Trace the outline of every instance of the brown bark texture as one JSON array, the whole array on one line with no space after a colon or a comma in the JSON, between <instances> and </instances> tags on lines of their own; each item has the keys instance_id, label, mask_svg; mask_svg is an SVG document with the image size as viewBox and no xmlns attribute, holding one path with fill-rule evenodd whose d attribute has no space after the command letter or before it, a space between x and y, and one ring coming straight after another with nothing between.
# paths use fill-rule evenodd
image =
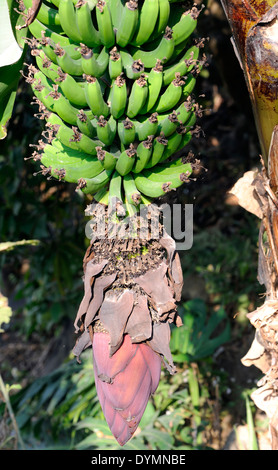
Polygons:
<instances>
[{"instance_id":1,"label":"brown bark texture","mask_svg":"<svg viewBox=\"0 0 278 470\"><path fill-rule=\"evenodd\" d=\"M240 205L261 219L258 244L259 248L258 267L258 280L265 288L264 303L256 310L248 314L248 318L255 329L255 335L251 347L241 362L246 366L254 365L262 371L263 376L257 384L258 388L252 393L252 398L258 408L265 412L269 420L269 427L273 451L278 449L278 193L278 48L278 2L271 0L221 0L232 31L234 48L244 73L249 92L261 147L261 169L253 172L247 172L236 184L231 192L237 196Z\"/></svg>"}]
</instances>

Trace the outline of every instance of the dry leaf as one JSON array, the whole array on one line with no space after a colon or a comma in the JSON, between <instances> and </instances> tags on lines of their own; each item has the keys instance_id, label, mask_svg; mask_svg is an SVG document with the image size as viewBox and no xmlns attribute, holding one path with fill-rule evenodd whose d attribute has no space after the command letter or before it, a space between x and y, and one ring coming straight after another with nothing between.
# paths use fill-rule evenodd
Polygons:
<instances>
[{"instance_id":1,"label":"dry leaf","mask_svg":"<svg viewBox=\"0 0 278 470\"><path fill-rule=\"evenodd\" d=\"M238 180L229 192L233 194L237 198L239 205L248 211L256 216L261 219L262 217L262 212L259 204L255 196L255 191L253 183L257 175L257 171L248 171Z\"/></svg>"}]
</instances>

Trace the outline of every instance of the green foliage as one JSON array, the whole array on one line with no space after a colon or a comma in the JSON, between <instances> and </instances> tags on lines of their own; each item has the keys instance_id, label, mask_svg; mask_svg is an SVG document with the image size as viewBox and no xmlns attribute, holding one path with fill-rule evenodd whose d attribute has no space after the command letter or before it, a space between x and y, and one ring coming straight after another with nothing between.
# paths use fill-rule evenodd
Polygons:
<instances>
[{"instance_id":1,"label":"green foliage","mask_svg":"<svg viewBox=\"0 0 278 470\"><path fill-rule=\"evenodd\" d=\"M230 339L230 326L224 309L220 308L212 313L208 319L206 303L201 300L195 299L184 304L181 310L181 314L184 324L180 327L172 330L170 344L174 361L180 363L197 361L212 355L215 350ZM226 323L223 330L215 336L215 332L221 323Z\"/></svg>"}]
</instances>

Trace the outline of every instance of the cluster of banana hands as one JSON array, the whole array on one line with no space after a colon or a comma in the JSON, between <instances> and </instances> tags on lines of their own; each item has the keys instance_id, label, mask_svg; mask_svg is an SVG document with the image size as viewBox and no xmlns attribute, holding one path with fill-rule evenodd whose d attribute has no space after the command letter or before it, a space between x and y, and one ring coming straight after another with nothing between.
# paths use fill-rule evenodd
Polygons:
<instances>
[{"instance_id":1,"label":"cluster of banana hands","mask_svg":"<svg viewBox=\"0 0 278 470\"><path fill-rule=\"evenodd\" d=\"M199 57L204 41L192 40L200 11L195 5L186 11L177 3L166 0L65 0L50 0L42 3L35 20L28 26L33 38L27 39L37 65L30 64L25 78L31 85L39 109L38 118L46 120L46 125L32 158L41 162L42 173L77 185L84 193L93 194L96 201L109 204L114 198L132 214L138 209L139 204L146 204L188 181L193 165L183 158L167 161L170 157L189 143L196 120L198 106L190 96L205 60ZM28 19L32 0L20 0L22 14Z\"/></svg>"}]
</instances>

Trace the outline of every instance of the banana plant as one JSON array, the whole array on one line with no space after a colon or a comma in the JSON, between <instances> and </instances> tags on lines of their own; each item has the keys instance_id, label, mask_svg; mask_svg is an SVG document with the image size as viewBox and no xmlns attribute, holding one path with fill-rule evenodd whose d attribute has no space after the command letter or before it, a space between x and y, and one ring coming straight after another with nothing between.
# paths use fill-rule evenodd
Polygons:
<instances>
[{"instance_id":1,"label":"banana plant","mask_svg":"<svg viewBox=\"0 0 278 470\"><path fill-rule=\"evenodd\" d=\"M247 316L256 330L254 340L249 351L241 361L247 366L254 365L262 371L264 376L258 384L258 389L252 394L252 398L257 406L267 414L268 418L273 451L278 449L278 402L277 395L278 377L276 364L278 356L276 330L278 311L277 295L278 279L278 258L277 217L278 201L277 197L278 181L277 165L278 145L278 72L277 59L278 37L277 33L278 23L278 2L274 0L267 0L263 2L256 0L247 0L243 2L238 0L222 0L222 4L231 27L235 49L244 73L252 105L260 143L262 169L252 174L250 182L246 184L248 178L246 174L239 180L237 192L240 196L239 201L241 205L261 219L261 226L259 236L259 247L258 280L266 289L265 300L262 306Z\"/></svg>"},{"instance_id":2,"label":"banana plant","mask_svg":"<svg viewBox=\"0 0 278 470\"><path fill-rule=\"evenodd\" d=\"M74 323L78 336L73 352L78 361L85 348L92 347L96 389L107 423L120 445L124 445L132 436L137 428L150 396L158 386L162 363L171 374L177 372L170 351L170 324L180 326L181 320L177 312L177 304L181 298L182 270L175 242L159 222L158 236L154 236L147 222L144 237L140 231L148 218L141 217L144 208L153 218L159 208L153 203L188 181L198 162L185 149L194 134L198 105L191 95L194 89L197 77L205 62L204 55L199 54L204 42L197 37L196 28L201 8L167 0L42 0L19 0L20 10L30 35L26 40L33 60L22 73L32 89L37 110L36 116L46 123L41 138L31 156L43 175L76 185L76 189L94 200L87 210L94 222L111 219L113 231L128 227L124 236L112 237L106 225L103 237L97 230L92 230L90 244L84 256L84 293Z\"/></svg>"}]
</instances>

